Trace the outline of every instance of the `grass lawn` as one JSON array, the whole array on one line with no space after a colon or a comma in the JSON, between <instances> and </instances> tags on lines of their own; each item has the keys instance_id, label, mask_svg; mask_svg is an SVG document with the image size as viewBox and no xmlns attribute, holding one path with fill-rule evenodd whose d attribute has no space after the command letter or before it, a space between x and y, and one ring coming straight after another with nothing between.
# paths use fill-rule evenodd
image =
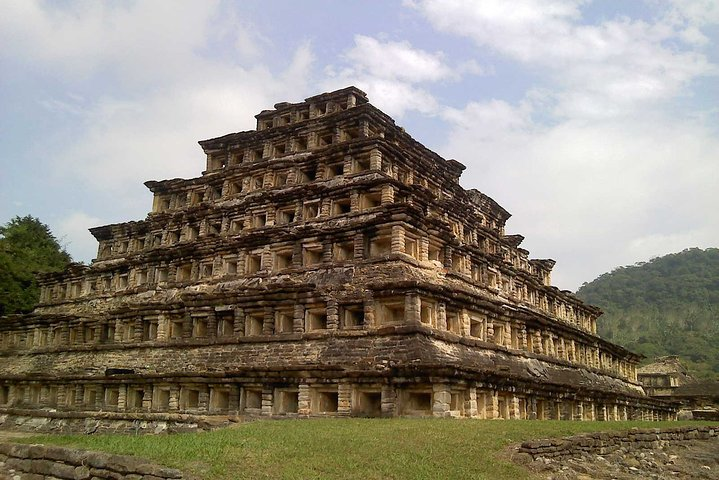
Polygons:
<instances>
[{"instance_id":1,"label":"grass lawn","mask_svg":"<svg viewBox=\"0 0 719 480\"><path fill-rule=\"evenodd\" d=\"M592 431L626 430L632 427L663 427L687 424L698 425L698 422L588 422L505 420L373 419L304 419L247 422L232 428L200 433L148 436L111 435L40 436L23 439L23 442L65 445L144 457L165 465L175 467L204 480L227 479L385 479L506 479L519 480L532 478L526 471L498 455L506 445L532 439L563 436Z\"/></svg>"}]
</instances>

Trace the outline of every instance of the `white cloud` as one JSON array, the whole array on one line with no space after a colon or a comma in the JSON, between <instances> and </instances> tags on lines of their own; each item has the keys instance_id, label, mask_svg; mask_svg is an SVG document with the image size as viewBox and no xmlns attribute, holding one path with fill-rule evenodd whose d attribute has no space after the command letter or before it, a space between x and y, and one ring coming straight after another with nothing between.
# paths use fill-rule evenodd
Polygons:
<instances>
[{"instance_id":1,"label":"white cloud","mask_svg":"<svg viewBox=\"0 0 719 480\"><path fill-rule=\"evenodd\" d=\"M564 41L560 43L555 42L570 34L569 27L571 21L580 17L579 7L584 1L551 1L529 0L510 2L499 0L488 0L480 2L456 0L445 1L435 0L418 1L414 6L421 11L438 30L470 37L479 45L492 47L505 54L523 61L530 61L537 58L542 54L548 53L552 56L571 54L575 47L572 43ZM556 43L546 44L552 40Z\"/></svg>"},{"instance_id":2,"label":"white cloud","mask_svg":"<svg viewBox=\"0 0 719 480\"><path fill-rule=\"evenodd\" d=\"M719 4L714 0L670 0L671 7L666 16L678 23L684 23L690 26L695 26L714 25L719 24Z\"/></svg>"},{"instance_id":3,"label":"white cloud","mask_svg":"<svg viewBox=\"0 0 719 480\"><path fill-rule=\"evenodd\" d=\"M508 232L526 235L525 245L533 256L555 258L559 263L553 279L559 286L571 288L619 265L694 246L708 246L719 237L719 220L714 211L719 201L716 186L719 170L715 157L719 142L711 130L699 122L662 116L598 122L566 121L550 127L532 123L526 112L532 109L526 105L513 106L497 100L470 104L463 110L453 110L445 116L455 125L443 153L468 165L462 184L484 191L515 215L508 225Z\"/></svg>"},{"instance_id":4,"label":"white cloud","mask_svg":"<svg viewBox=\"0 0 719 480\"><path fill-rule=\"evenodd\" d=\"M204 167L203 155L196 140L254 127L254 114L286 96L304 97L314 57L309 43L300 43L284 72L275 73L259 62L249 67L201 54L215 36L235 39L229 44L239 59L258 56L259 37L235 11L225 12L218 2L172 1L117 3L77 2L60 6L33 1L8 3L0 22L0 36L5 46L0 55L32 59L31 66L76 85L79 77L110 74L112 79L123 84L117 95L85 98L69 92L58 98L42 98L39 103L55 114L79 117L85 127L78 137L52 155L53 168L70 176L84 178L88 184L106 192L122 191L132 182L168 176L196 176Z\"/></svg>"},{"instance_id":5,"label":"white cloud","mask_svg":"<svg viewBox=\"0 0 719 480\"><path fill-rule=\"evenodd\" d=\"M218 1L165 1L109 3L86 1L59 4L48 4L36 1L4 2L0 26L0 38L5 54L24 55L43 68L51 68L70 78L83 79L102 71L116 72L124 81L144 83L174 78L181 73L188 74L185 52L200 48L205 43L207 31L204 27L216 10Z\"/></svg>"},{"instance_id":6,"label":"white cloud","mask_svg":"<svg viewBox=\"0 0 719 480\"><path fill-rule=\"evenodd\" d=\"M107 193L119 193L131 185L140 185L144 180L179 177L196 177L204 168L204 155L196 141L232 132L254 128L254 115L295 89L302 90L311 56L306 46L302 46L285 74L276 76L262 66L251 69L217 67L211 70L212 75L205 82L171 86L134 101L110 98L101 98L88 113L83 137L55 156L55 168L69 176L84 178L89 185Z\"/></svg>"},{"instance_id":7,"label":"white cloud","mask_svg":"<svg viewBox=\"0 0 719 480\"><path fill-rule=\"evenodd\" d=\"M465 74L479 75L487 73L475 60L468 60L452 68L446 63L442 52L429 52L415 48L408 42L381 41L368 36L356 35L354 39L354 46L343 54L344 66L329 65L325 70L328 79L323 85L328 89L340 88L352 84L366 91L375 105L394 117L402 117L406 111L418 111L425 114L433 114L438 112L439 104L429 90L429 84L447 81L458 81Z\"/></svg>"},{"instance_id":8,"label":"white cloud","mask_svg":"<svg viewBox=\"0 0 719 480\"><path fill-rule=\"evenodd\" d=\"M315 95L314 85L310 85L309 82L316 59L313 51L311 42L304 41L299 43L287 68L280 76L280 82L272 82L273 90L273 94L277 95L277 98L292 97L296 97L308 91Z\"/></svg>"},{"instance_id":9,"label":"white cloud","mask_svg":"<svg viewBox=\"0 0 719 480\"><path fill-rule=\"evenodd\" d=\"M534 256L555 258L560 262L553 279L561 286L571 288L617 266L694 246L707 247L719 236L719 218L713 213L719 199L716 189L719 167L715 159L719 144L711 119L717 112L687 112L677 100L693 96L692 83L699 78L718 74L703 50L708 40L701 28L719 21L717 2L695 1L656 4L650 21L617 16L589 24L582 16L583 0L503 2L499 1L419 0L407 4L422 13L437 30L471 39L479 48L488 48L541 78L542 88L530 88L521 102L513 103L498 99L471 101L462 109L442 108L442 117L454 126L443 153L469 165L463 179L464 186L480 188L514 214L507 231L526 234L525 246Z\"/></svg>"},{"instance_id":10,"label":"white cloud","mask_svg":"<svg viewBox=\"0 0 719 480\"><path fill-rule=\"evenodd\" d=\"M432 53L413 48L409 42L381 42L371 37L360 35L355 35L355 46L345 54L346 59L350 69L362 72L374 77L404 81L415 83L434 82L455 76L454 72L443 61L443 56L442 52Z\"/></svg>"},{"instance_id":11,"label":"white cloud","mask_svg":"<svg viewBox=\"0 0 719 480\"><path fill-rule=\"evenodd\" d=\"M102 224L101 220L84 212L76 211L60 219L52 229L59 241L65 248L75 261L88 261L93 258L97 250L97 243L94 237L90 233L88 229Z\"/></svg>"},{"instance_id":12,"label":"white cloud","mask_svg":"<svg viewBox=\"0 0 719 480\"><path fill-rule=\"evenodd\" d=\"M63 87L50 90L37 101L60 123L72 124L72 135L53 138L53 151L41 159L49 164L48 176L70 185L81 180L96 206L101 204L106 219L92 218L94 225L142 218L151 207L144 180L198 176L205 166L205 157L196 141L236 131L254 129L254 115L280 100L297 101L314 92L308 85L315 57L310 42L299 42L294 51L287 52L286 65L277 72L270 69L260 52L268 44L236 10L218 2L172 1L115 3L79 2L56 4L31 1L6 3L0 22L0 58L21 63L23 68L52 77L72 91L62 92ZM71 229L89 218L76 215L63 221L68 229L59 231L70 239L74 257L91 259L96 247L91 236L86 243L86 225L82 224L82 237L71 237ZM92 84L97 90L84 90Z\"/></svg>"},{"instance_id":13,"label":"white cloud","mask_svg":"<svg viewBox=\"0 0 719 480\"><path fill-rule=\"evenodd\" d=\"M479 64L476 60L470 59L459 64L455 71L457 76L462 76L466 74L476 75L481 76L485 76L494 75L495 70L492 66L484 67Z\"/></svg>"},{"instance_id":14,"label":"white cloud","mask_svg":"<svg viewBox=\"0 0 719 480\"><path fill-rule=\"evenodd\" d=\"M562 0L552 1L526 0L515 2L489 0L480 2L455 0L451 1L425 0L413 4L438 30L471 38L479 47L488 47L502 55L543 72L555 85L556 114L563 117L605 117L631 113L644 104L662 102L676 95L691 81L699 76L716 75L718 71L700 51L668 46L667 42L687 39L701 43L701 32L688 19L702 16L697 12L705 10L685 8L683 13L675 10L672 16L662 16L653 23L621 17L594 24L582 24L581 7L586 2L579 0Z\"/></svg>"},{"instance_id":15,"label":"white cloud","mask_svg":"<svg viewBox=\"0 0 719 480\"><path fill-rule=\"evenodd\" d=\"M386 113L395 118L400 118L408 111L417 111L424 114L432 114L437 112L439 105L437 101L428 89L418 87L406 82L398 82L386 79L363 76L354 77L344 76L328 80L324 84L326 90L332 90L353 84L367 93L372 103Z\"/></svg>"},{"instance_id":16,"label":"white cloud","mask_svg":"<svg viewBox=\"0 0 719 480\"><path fill-rule=\"evenodd\" d=\"M88 113L84 105L84 101L82 98L72 95L66 95L66 98L50 98L38 100L38 103L45 108L48 112L74 115L83 115Z\"/></svg>"},{"instance_id":17,"label":"white cloud","mask_svg":"<svg viewBox=\"0 0 719 480\"><path fill-rule=\"evenodd\" d=\"M709 45L709 38L701 31L702 27L719 24L719 3L714 0L672 0L659 4L666 8L663 18L663 21L670 25L679 32L679 37L682 42L699 47Z\"/></svg>"},{"instance_id":18,"label":"white cloud","mask_svg":"<svg viewBox=\"0 0 719 480\"><path fill-rule=\"evenodd\" d=\"M492 99L486 102L470 102L463 110L447 108L443 111L443 117L459 129L463 131L471 131L482 138L495 139L506 134L516 136L519 131L533 128L531 117L532 107L530 102L522 102L519 106L514 106L503 100Z\"/></svg>"},{"instance_id":19,"label":"white cloud","mask_svg":"<svg viewBox=\"0 0 719 480\"><path fill-rule=\"evenodd\" d=\"M634 259L640 259L635 261L647 261L652 258L665 255L671 253L679 252L687 248L716 248L716 232L712 232L710 228L686 232L682 232L670 234L655 234L637 238L632 240L628 246L627 253Z\"/></svg>"}]
</instances>

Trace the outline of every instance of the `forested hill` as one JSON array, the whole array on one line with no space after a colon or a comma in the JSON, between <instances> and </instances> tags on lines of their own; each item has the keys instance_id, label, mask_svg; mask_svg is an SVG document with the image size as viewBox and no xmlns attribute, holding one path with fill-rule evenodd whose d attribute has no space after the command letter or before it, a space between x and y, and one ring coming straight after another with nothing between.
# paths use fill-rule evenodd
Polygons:
<instances>
[{"instance_id":1,"label":"forested hill","mask_svg":"<svg viewBox=\"0 0 719 480\"><path fill-rule=\"evenodd\" d=\"M649 262L615 269L582 286L577 292L577 296L588 303L598 306L605 312L598 322L599 334L604 338L651 358L661 355L679 355L694 374L703 377L719 377L719 249L711 248L704 250L694 248L654 259Z\"/></svg>"}]
</instances>

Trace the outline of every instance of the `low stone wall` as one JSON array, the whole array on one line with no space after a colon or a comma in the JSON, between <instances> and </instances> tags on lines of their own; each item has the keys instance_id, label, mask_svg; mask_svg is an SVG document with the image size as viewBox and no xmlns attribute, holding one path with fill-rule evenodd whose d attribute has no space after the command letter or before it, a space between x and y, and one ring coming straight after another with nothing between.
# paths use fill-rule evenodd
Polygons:
<instances>
[{"instance_id":1,"label":"low stone wall","mask_svg":"<svg viewBox=\"0 0 719 480\"><path fill-rule=\"evenodd\" d=\"M0 479L7 478L15 480L57 480L61 479L84 480L141 480L184 479L183 474L179 470L162 467L136 457L115 455L99 452L85 451L53 446L0 443Z\"/></svg>"},{"instance_id":2,"label":"low stone wall","mask_svg":"<svg viewBox=\"0 0 719 480\"><path fill-rule=\"evenodd\" d=\"M516 460L564 457L570 457L590 453L603 455L614 452L626 453L642 449L656 449L668 444L696 440L708 439L719 436L719 426L686 426L688 427L656 428L633 428L628 431L592 433L556 439L535 440L522 443L516 455Z\"/></svg>"},{"instance_id":3,"label":"low stone wall","mask_svg":"<svg viewBox=\"0 0 719 480\"><path fill-rule=\"evenodd\" d=\"M708 410L694 410L691 412L692 416L692 419L696 420L719 421L719 410L714 409Z\"/></svg>"},{"instance_id":4,"label":"low stone wall","mask_svg":"<svg viewBox=\"0 0 719 480\"><path fill-rule=\"evenodd\" d=\"M151 434L193 432L201 430L208 430L233 424L243 420L238 417L218 416L195 416L174 414L150 414L145 418L134 418L129 414L120 414L112 412L95 412L95 416L89 417L81 412L38 412L37 416L26 412L22 412L18 414L0 414L0 431L17 431L39 433L72 434Z\"/></svg>"}]
</instances>

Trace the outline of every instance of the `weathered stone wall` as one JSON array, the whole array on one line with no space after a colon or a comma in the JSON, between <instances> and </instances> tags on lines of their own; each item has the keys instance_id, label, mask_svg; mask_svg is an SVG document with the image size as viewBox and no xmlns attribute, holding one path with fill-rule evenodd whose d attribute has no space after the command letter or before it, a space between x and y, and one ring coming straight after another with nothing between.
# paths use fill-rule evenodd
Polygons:
<instances>
[{"instance_id":1,"label":"weathered stone wall","mask_svg":"<svg viewBox=\"0 0 719 480\"><path fill-rule=\"evenodd\" d=\"M166 468L135 457L115 455L99 452L93 452L53 446L0 443L0 479L7 478L22 480L55 480L62 479L83 480L87 479L137 480L144 479L148 480L177 479L187 478L179 470Z\"/></svg>"},{"instance_id":2,"label":"weathered stone wall","mask_svg":"<svg viewBox=\"0 0 719 480\"><path fill-rule=\"evenodd\" d=\"M549 439L524 442L515 456L516 460L520 461L524 458L535 460L541 458L550 458L554 459L581 455L585 453L594 453L603 455L614 452L625 453L642 449L656 449L668 444L696 440L705 440L719 436L719 426L688 426L662 429L656 428L641 429L637 428L622 432L606 432L592 433L556 439Z\"/></svg>"},{"instance_id":3,"label":"weathered stone wall","mask_svg":"<svg viewBox=\"0 0 719 480\"><path fill-rule=\"evenodd\" d=\"M64 434L152 434L193 432L225 426L238 421L237 417L224 417L220 418L196 415L176 414L121 414L113 412L93 412L92 417L88 417L86 412L72 412L27 411L0 414L0 430L39 433Z\"/></svg>"},{"instance_id":4,"label":"weathered stone wall","mask_svg":"<svg viewBox=\"0 0 719 480\"><path fill-rule=\"evenodd\" d=\"M69 352L20 355L5 359L5 376L32 376L36 381L48 377L103 378L107 368L131 369L136 375L200 375L219 378L235 374L250 375L252 370L266 375L266 371L335 370L338 376L370 376L372 371L378 378L393 375L401 369L438 368L458 369L487 376L494 374L502 367L502 377L510 376L518 380L534 382L538 379L557 386L570 387L583 380L601 390L628 395L643 395L637 386L622 379L581 369L571 368L569 363L560 361L551 362L537 355L498 350L471 348L488 344L468 339L452 342L428 328L419 326L384 327L380 332L371 332L292 334L272 338L242 339L210 343L201 341L157 348L153 345L131 346L121 349L99 347Z\"/></svg>"},{"instance_id":5,"label":"weathered stone wall","mask_svg":"<svg viewBox=\"0 0 719 480\"><path fill-rule=\"evenodd\" d=\"M636 381L637 355L596 336L596 319L601 311L550 285L554 260L530 259L521 235L505 235L505 223L510 214L486 195L458 184L464 166L427 150L371 104L361 90L351 87L259 113L256 131L236 133L199 142L208 160L200 178L146 182L155 197L148 218L90 229L99 242L97 260L40 278L41 302L33 314L0 318L0 414L62 419L85 416L108 421L165 421L158 414L192 423L190 416L421 416L485 418L590 420L670 419L675 406L646 397Z\"/></svg>"},{"instance_id":6,"label":"weathered stone wall","mask_svg":"<svg viewBox=\"0 0 719 480\"><path fill-rule=\"evenodd\" d=\"M15 418L34 416L54 419L49 427L63 429L70 419L90 416L108 423L143 421L196 423L195 416L345 415L376 416L413 415L483 418L538 418L600 420L671 419L671 406L650 404L637 385L592 369L578 369L560 360L549 361L537 354L522 354L505 348L485 349L486 342L439 333L423 325L386 326L374 331L321 332L209 342L191 342L158 348L148 345L129 345L118 348L103 347L65 352L39 352L8 359L8 374L33 377L8 388L7 403L0 411ZM330 392L337 404L330 409L318 399ZM316 400L308 402L298 394L308 388ZM577 384L588 386L580 395L573 391ZM285 403L288 394L303 406Z\"/></svg>"}]
</instances>

